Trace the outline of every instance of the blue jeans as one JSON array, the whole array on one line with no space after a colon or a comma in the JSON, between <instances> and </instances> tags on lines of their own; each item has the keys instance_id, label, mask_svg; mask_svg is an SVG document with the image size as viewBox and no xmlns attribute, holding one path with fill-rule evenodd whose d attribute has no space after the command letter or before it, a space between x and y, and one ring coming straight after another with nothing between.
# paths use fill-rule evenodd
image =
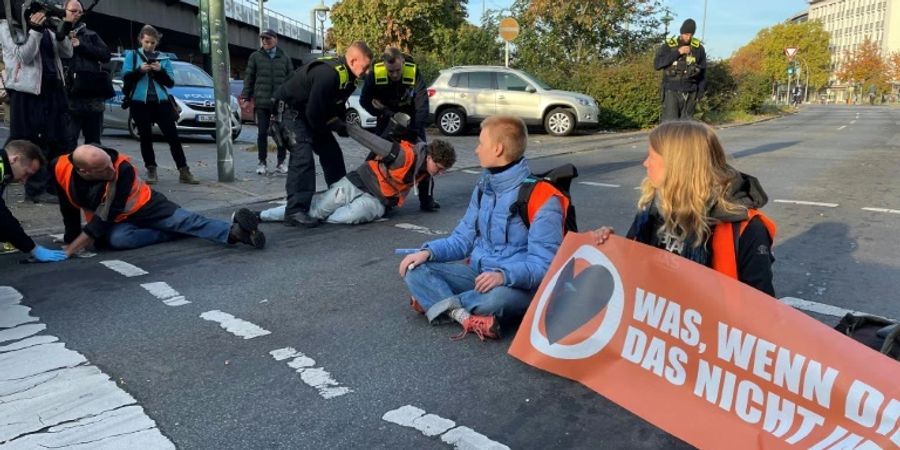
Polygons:
<instances>
[{"instance_id":1,"label":"blue jeans","mask_svg":"<svg viewBox=\"0 0 900 450\"><path fill-rule=\"evenodd\" d=\"M186 236L191 236L222 243L227 243L231 224L222 220L210 219L178 207L171 216L151 222L142 223L140 227L127 222L114 224L108 236L109 244L113 249L132 249L169 241Z\"/></svg>"},{"instance_id":2,"label":"blue jeans","mask_svg":"<svg viewBox=\"0 0 900 450\"><path fill-rule=\"evenodd\" d=\"M524 315L534 295L534 292L506 286L498 286L485 293L474 292L475 278L479 275L470 265L459 263L444 263L428 262L407 272L405 281L412 295L426 311L439 303L446 304L448 299L473 314L493 316L502 321L518 320ZM430 316L433 311L428 311Z\"/></svg>"}]
</instances>

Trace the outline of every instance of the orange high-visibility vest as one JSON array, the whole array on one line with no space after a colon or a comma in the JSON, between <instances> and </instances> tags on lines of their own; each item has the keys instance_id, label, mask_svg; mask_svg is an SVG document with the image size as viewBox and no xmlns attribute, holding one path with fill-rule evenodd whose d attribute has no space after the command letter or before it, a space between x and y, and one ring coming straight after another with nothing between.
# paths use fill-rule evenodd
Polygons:
<instances>
[{"instance_id":1,"label":"orange high-visibility vest","mask_svg":"<svg viewBox=\"0 0 900 450\"><path fill-rule=\"evenodd\" d=\"M734 279L738 279L737 254L738 243L737 240L744 232L751 219L758 217L767 228L770 238L774 241L777 229L776 224L762 213L755 209L748 209L748 218L740 222L720 222L715 226L712 237L712 268L717 271Z\"/></svg>"},{"instance_id":2,"label":"orange high-visibility vest","mask_svg":"<svg viewBox=\"0 0 900 450\"><path fill-rule=\"evenodd\" d=\"M396 168L389 168L378 159L368 161L369 168L375 175L378 181L380 190L384 198L396 202L396 206L402 206L405 200L405 195L415 184L424 179L427 174L427 170L422 170L414 179L413 175L415 168L416 156L413 144L407 141L401 141L399 146L404 156L404 164Z\"/></svg>"},{"instance_id":3,"label":"orange high-visibility vest","mask_svg":"<svg viewBox=\"0 0 900 450\"><path fill-rule=\"evenodd\" d=\"M136 169L131 165L135 176L123 211L112 220L117 223L125 221L128 217L136 212L149 202L152 194L150 187L139 177ZM70 156L59 157L55 169L55 175L58 182L64 191L69 202L74 206L84 211L85 221L91 222L94 212L87 210L76 202L73 195L73 173L76 169L71 161ZM117 178L107 182L104 190L103 199L105 200L111 185L116 182L121 164L129 160L128 156L120 155L114 163Z\"/></svg>"}]
</instances>

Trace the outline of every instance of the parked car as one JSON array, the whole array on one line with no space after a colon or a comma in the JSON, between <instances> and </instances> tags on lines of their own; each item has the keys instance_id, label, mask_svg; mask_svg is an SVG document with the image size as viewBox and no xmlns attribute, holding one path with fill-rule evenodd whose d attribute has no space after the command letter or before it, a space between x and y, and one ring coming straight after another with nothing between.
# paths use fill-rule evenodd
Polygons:
<instances>
[{"instance_id":1,"label":"parked car","mask_svg":"<svg viewBox=\"0 0 900 450\"><path fill-rule=\"evenodd\" d=\"M542 125L549 134L559 136L569 135L577 128L597 127L599 110L594 99L588 95L575 92L556 90L532 75L519 70L498 66L457 66L441 71L438 77L428 89L430 112L435 117L435 124L444 135L458 135L464 133L468 125L477 123L489 116L503 114L520 117L527 125Z\"/></svg>"},{"instance_id":2,"label":"parked car","mask_svg":"<svg viewBox=\"0 0 900 450\"><path fill-rule=\"evenodd\" d=\"M230 79L230 91L233 96L238 99L240 107L240 117L242 122L255 122L254 98L250 98L248 102L244 103L240 103L242 99L241 95L245 81L238 79Z\"/></svg>"},{"instance_id":3,"label":"parked car","mask_svg":"<svg viewBox=\"0 0 900 450\"><path fill-rule=\"evenodd\" d=\"M169 90L181 109L176 125L178 133L182 135L208 134L215 137L216 118L213 79L199 67L183 61L172 61L175 86ZM126 129L133 138L138 138L137 128L130 114L130 109L124 111L121 107L123 96L122 91L122 77L123 57L116 56L106 65L107 69L113 76L113 83L116 95L105 103L104 128ZM232 132L232 139L237 139L242 130L238 103L236 97L230 95L230 109ZM154 134L161 134L158 126L154 125Z\"/></svg>"},{"instance_id":4,"label":"parked car","mask_svg":"<svg viewBox=\"0 0 900 450\"><path fill-rule=\"evenodd\" d=\"M347 100L346 104L345 123L354 123L364 128L375 128L377 124L377 118L368 113L360 104L360 99L361 87L357 87L356 89Z\"/></svg>"}]
</instances>

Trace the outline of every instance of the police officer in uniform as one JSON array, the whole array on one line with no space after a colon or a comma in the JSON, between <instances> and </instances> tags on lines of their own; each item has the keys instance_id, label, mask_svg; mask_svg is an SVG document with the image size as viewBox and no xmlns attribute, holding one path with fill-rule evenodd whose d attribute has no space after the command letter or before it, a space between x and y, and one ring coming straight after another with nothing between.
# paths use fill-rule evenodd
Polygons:
<instances>
[{"instance_id":1,"label":"police officer in uniform","mask_svg":"<svg viewBox=\"0 0 900 450\"><path fill-rule=\"evenodd\" d=\"M657 51L654 62L655 70L663 70L662 92L663 96L663 110L661 121L684 119L692 119L696 104L703 96L706 84L706 59L705 50L698 39L693 37L696 30L696 22L692 19L686 19L682 25L680 31L680 36L668 38Z\"/></svg>"},{"instance_id":2,"label":"police officer in uniform","mask_svg":"<svg viewBox=\"0 0 900 450\"><path fill-rule=\"evenodd\" d=\"M380 136L387 138L384 134L394 113L402 112L411 118L410 129L422 143L426 141L426 128L429 111L427 88L423 78L414 62L395 47L388 47L379 62L374 65L372 71L365 78L360 97L360 105L368 112L377 118L376 133ZM429 176L418 185L420 208L424 211L436 211L440 205L433 200L434 179Z\"/></svg>"},{"instance_id":3,"label":"police officer in uniform","mask_svg":"<svg viewBox=\"0 0 900 450\"><path fill-rule=\"evenodd\" d=\"M274 94L274 99L279 102L271 132L278 143L285 145L291 153L286 184L287 200L284 223L289 226L303 225L309 227L317 226L320 222L308 215L312 197L316 189L314 154L318 155L323 170L326 183L330 186L346 175L346 169L341 148L331 132L335 132L344 137L348 135L343 121L346 100L355 89L356 80L365 74L371 62L372 52L366 44L358 41L349 46L344 57L330 57L316 59L300 67Z\"/></svg>"}]
</instances>

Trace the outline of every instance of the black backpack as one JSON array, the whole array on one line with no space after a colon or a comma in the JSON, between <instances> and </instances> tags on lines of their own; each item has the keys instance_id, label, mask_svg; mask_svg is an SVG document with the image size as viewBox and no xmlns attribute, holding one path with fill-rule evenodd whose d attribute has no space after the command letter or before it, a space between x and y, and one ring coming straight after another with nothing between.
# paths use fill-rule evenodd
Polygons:
<instances>
[{"instance_id":1,"label":"black backpack","mask_svg":"<svg viewBox=\"0 0 900 450\"><path fill-rule=\"evenodd\" d=\"M836 330L869 347L896 360L900 361L900 323L880 317L867 315L856 315L847 313L835 327Z\"/></svg>"},{"instance_id":2,"label":"black backpack","mask_svg":"<svg viewBox=\"0 0 900 450\"><path fill-rule=\"evenodd\" d=\"M510 212L519 216L527 228L529 228L535 215L549 198L555 196L560 197L564 216L565 232L578 231L575 209L571 199L570 191L572 179L578 176L577 168L570 162L545 172L533 174L526 178L520 186L517 199L510 207ZM483 193L479 188L478 198L479 206Z\"/></svg>"}]
</instances>

